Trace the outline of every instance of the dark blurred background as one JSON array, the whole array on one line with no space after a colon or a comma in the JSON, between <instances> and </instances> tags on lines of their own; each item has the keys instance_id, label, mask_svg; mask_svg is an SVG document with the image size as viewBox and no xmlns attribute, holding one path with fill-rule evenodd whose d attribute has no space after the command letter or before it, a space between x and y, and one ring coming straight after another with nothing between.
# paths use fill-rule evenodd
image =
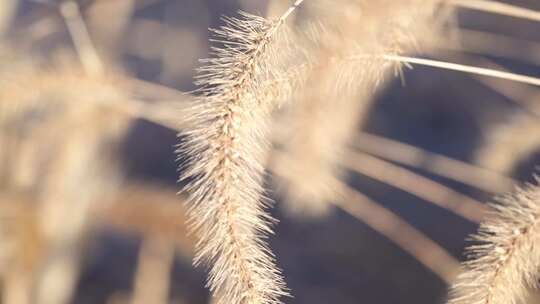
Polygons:
<instances>
[{"instance_id":1,"label":"dark blurred background","mask_svg":"<svg viewBox=\"0 0 540 304\"><path fill-rule=\"evenodd\" d=\"M331 216L315 220L301 219L289 216L280 209L279 199L273 213L280 221L270 242L293 296L284 302L301 304L352 303L376 303L383 304L406 303L427 304L444 303L447 292L446 284L399 247L358 220L339 210L332 211ZM500 147L503 155L513 156L513 145L495 135L505 126L510 129L517 116L527 115L538 118L512 100L472 76L424 67L417 67L406 72L406 86L397 79L378 95L363 130L471 163L478 163L478 153L488 144ZM97 0L82 2L83 11L99 50L112 62L137 78L162 84L183 91L194 90L193 79L199 58L207 57L209 49L207 28L220 26L222 15L233 15L241 9L264 15L269 1L199 0ZM74 303L122 303L122 296L130 293L141 240L138 236L117 233L105 229L90 245ZM361 175L353 174L351 182L356 188L402 217L461 261L466 237L477 229L476 225L410 194ZM131 130L123 145L123 162L130 180L164 184L177 188L178 165L174 151L178 141L175 132L141 119ZM9 34L16 40L18 35L38 35L33 45L44 52L60 45L71 46L60 17L52 5L24 0L19 5L19 11ZM466 29L506 35L540 45L538 23L469 10L458 10L457 17L460 26ZM175 259L169 303L207 304L207 292L204 287L204 270L192 268L189 259L180 257ZM485 60L517 73L540 77L540 60L532 62L526 58L503 58L496 52L476 55L442 49L443 58L467 62L481 62ZM505 173L520 181L531 181L540 161L540 146L512 163L511 169ZM412 167L413 171L483 201L490 200L491 195ZM110 9L132 10L125 19L125 28L117 33L107 31L107 21L114 25L120 16ZM512 135L525 141L540 136L537 123L535 129L515 129ZM535 0L516 0L509 3L540 10L540 3ZM51 31L35 25L37 21L49 17L55 25ZM500 87L523 87L501 81ZM524 86L527 91L540 92ZM110 3L120 2L117 7Z\"/></svg>"}]
</instances>

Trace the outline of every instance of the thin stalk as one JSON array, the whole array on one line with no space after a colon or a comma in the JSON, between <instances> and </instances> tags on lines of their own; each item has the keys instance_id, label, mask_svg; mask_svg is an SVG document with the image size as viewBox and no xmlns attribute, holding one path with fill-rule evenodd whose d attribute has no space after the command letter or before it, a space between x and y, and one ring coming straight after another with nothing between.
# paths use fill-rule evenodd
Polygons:
<instances>
[{"instance_id":1,"label":"thin stalk","mask_svg":"<svg viewBox=\"0 0 540 304\"><path fill-rule=\"evenodd\" d=\"M75 1L69 0L71 1L65 1L60 4L60 12L64 19L82 64L85 70L89 75L94 76L102 75L104 71L104 67L102 62L93 43L85 23L81 15L79 6Z\"/></svg>"},{"instance_id":2,"label":"thin stalk","mask_svg":"<svg viewBox=\"0 0 540 304\"><path fill-rule=\"evenodd\" d=\"M459 6L470 9L491 13L523 19L533 21L540 22L540 12L534 10L500 2L488 0L447 0L447 3Z\"/></svg>"}]
</instances>

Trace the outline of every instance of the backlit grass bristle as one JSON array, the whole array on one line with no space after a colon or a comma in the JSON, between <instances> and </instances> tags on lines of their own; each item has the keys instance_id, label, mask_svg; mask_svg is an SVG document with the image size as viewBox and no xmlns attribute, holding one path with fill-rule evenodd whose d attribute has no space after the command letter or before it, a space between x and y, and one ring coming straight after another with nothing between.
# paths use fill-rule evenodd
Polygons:
<instances>
[{"instance_id":1,"label":"backlit grass bristle","mask_svg":"<svg viewBox=\"0 0 540 304\"><path fill-rule=\"evenodd\" d=\"M269 149L268 134L272 110L280 102L274 98L280 93L268 91L267 84L280 79L285 71L280 65L286 58L288 45L283 26L285 19L292 11L294 6L276 22L242 12L238 18L224 18L225 25L216 31L214 41L220 45L213 49L213 58L202 61L207 65L200 69L198 80L201 96L196 100L191 109L192 126L184 134L187 139L181 146L180 150L188 155L188 164L183 174L183 179L192 179L186 189L190 194L191 222L200 239L197 246L195 264L210 264L209 286L222 304L280 303L280 297L287 294L284 281L275 265L274 259L263 239L272 231L270 227L273 220L265 211L270 202L264 195L263 185L265 162Z\"/></svg>"}]
</instances>

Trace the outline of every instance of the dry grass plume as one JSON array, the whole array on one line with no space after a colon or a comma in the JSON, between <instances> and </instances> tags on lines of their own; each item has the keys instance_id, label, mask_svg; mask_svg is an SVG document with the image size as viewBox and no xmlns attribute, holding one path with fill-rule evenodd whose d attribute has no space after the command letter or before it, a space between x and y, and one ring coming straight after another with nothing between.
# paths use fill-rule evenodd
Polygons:
<instances>
[{"instance_id":1,"label":"dry grass plume","mask_svg":"<svg viewBox=\"0 0 540 304\"><path fill-rule=\"evenodd\" d=\"M538 269L540 268L540 252L537 245L540 240L540 190L538 186L530 185L500 199L500 204L494 204L495 211L481 226L478 233L471 239L478 244L469 247L467 252L470 260L464 263L464 271L454 285L451 291L451 298L448 303L455 304L511 304L522 303L528 294L529 289L536 288L539 277Z\"/></svg>"},{"instance_id":2,"label":"dry grass plume","mask_svg":"<svg viewBox=\"0 0 540 304\"><path fill-rule=\"evenodd\" d=\"M200 69L199 82L201 95L191 108L193 124L184 134L187 138L179 150L188 154L189 160L182 179L191 179L186 189L190 194L190 220L200 239L197 245L195 264L205 263L211 266L208 284L215 295L219 295L219 303L258 303L263 304L280 303L279 298L287 294L284 281L274 263L274 259L263 239L266 234L272 233L270 226L273 221L265 211L270 202L264 195L263 185L265 162L269 149L268 130L271 120L271 113L277 104L276 95L267 90L267 85L280 79L283 73L279 63L284 62L283 55L288 56L286 37L283 26L285 19L303 1L299 0L279 20L272 21L242 12L238 18L224 18L226 25L215 31L215 41L222 45L213 49L214 57L204 61L207 65Z\"/></svg>"}]
</instances>

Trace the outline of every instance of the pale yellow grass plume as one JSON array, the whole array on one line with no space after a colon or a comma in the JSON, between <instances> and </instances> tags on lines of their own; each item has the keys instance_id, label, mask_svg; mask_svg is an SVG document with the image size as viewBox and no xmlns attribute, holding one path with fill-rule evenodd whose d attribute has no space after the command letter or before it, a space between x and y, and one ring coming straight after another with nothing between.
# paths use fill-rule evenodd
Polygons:
<instances>
[{"instance_id":1,"label":"pale yellow grass plume","mask_svg":"<svg viewBox=\"0 0 540 304\"><path fill-rule=\"evenodd\" d=\"M208 284L214 295L219 295L218 304L261 304L280 303L280 297L287 294L284 282L275 264L273 256L264 241L265 235L272 232L270 226L273 221L265 211L270 202L264 197L263 181L265 161L269 147L267 136L272 110L279 102L281 87L268 86L282 78L287 67L287 58L291 54L283 24L285 20L302 1L298 0L280 19L273 21L245 13L236 18L224 18L225 26L215 31L215 41L221 45L213 49L214 57L206 60L207 66L201 68L198 84L202 86L199 97L191 108L192 126L184 133L186 140L179 149L188 156L188 163L181 177L190 181L185 190L190 193L190 216L191 222L200 239L197 245L195 263L211 265Z\"/></svg>"},{"instance_id":2,"label":"pale yellow grass plume","mask_svg":"<svg viewBox=\"0 0 540 304\"><path fill-rule=\"evenodd\" d=\"M522 112L513 114L506 122L496 126L492 129L481 147L476 153L476 160L482 166L501 173L512 174L521 161L527 160L540 150L540 121L538 117Z\"/></svg>"},{"instance_id":3,"label":"pale yellow grass plume","mask_svg":"<svg viewBox=\"0 0 540 304\"><path fill-rule=\"evenodd\" d=\"M343 175L339 167L339 160L346 157L348 144L352 137L362 125L378 90L392 72L400 72L399 66L371 57L367 60L353 62L347 59L354 54L407 54L419 51L420 45L429 50L432 38L443 33L440 26L446 19L437 17L449 15L438 10L439 1L339 1L335 2L317 1L310 2L308 13L321 19L319 23L306 25L304 44L312 44L311 51L314 63L306 82L311 84L296 93L294 102L278 126L278 138L284 147L274 160L273 168L284 191L286 208L302 215L322 215L331 206L327 203L335 198L335 178Z\"/></svg>"},{"instance_id":4,"label":"pale yellow grass plume","mask_svg":"<svg viewBox=\"0 0 540 304\"><path fill-rule=\"evenodd\" d=\"M472 238L476 244L471 246L468 250L469 261L464 263L464 271L452 288L449 303L454 304L512 304L521 303L527 297L529 288L535 288L539 279L540 257L540 250L538 246L540 239L540 188L535 185L530 185L500 199L500 204L493 205L495 211L481 226L477 235Z\"/></svg>"}]
</instances>

